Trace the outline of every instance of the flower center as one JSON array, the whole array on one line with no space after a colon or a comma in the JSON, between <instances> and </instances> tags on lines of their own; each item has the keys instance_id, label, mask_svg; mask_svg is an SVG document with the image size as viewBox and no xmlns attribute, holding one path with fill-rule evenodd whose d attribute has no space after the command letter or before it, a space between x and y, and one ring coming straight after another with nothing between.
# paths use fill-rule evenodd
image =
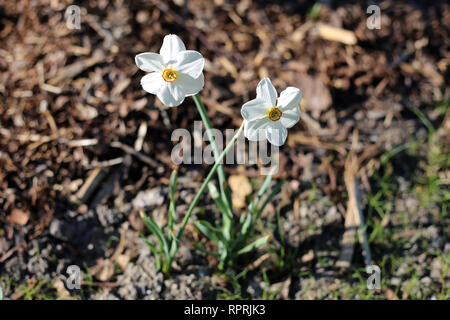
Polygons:
<instances>
[{"instance_id":1,"label":"flower center","mask_svg":"<svg viewBox=\"0 0 450 320\"><path fill-rule=\"evenodd\" d=\"M178 74L174 69L170 68L165 68L162 74L163 79L167 82L174 82L176 79L178 75Z\"/></svg>"},{"instance_id":2,"label":"flower center","mask_svg":"<svg viewBox=\"0 0 450 320\"><path fill-rule=\"evenodd\" d=\"M278 121L281 117L282 116L282 112L279 108L275 107L271 107L267 112L267 117L272 121Z\"/></svg>"}]
</instances>

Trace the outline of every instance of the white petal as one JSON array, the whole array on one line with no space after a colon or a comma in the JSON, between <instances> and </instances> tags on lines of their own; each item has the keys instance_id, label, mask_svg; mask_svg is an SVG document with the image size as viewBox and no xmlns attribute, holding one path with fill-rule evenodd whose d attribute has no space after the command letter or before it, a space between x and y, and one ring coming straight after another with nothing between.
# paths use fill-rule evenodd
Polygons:
<instances>
[{"instance_id":1,"label":"white petal","mask_svg":"<svg viewBox=\"0 0 450 320\"><path fill-rule=\"evenodd\" d=\"M198 78L203 71L204 63L204 59L202 55L198 52L193 50L182 51L177 53L176 59L176 63L174 64L174 68L177 72L181 73L186 74L194 78Z\"/></svg>"},{"instance_id":2,"label":"white petal","mask_svg":"<svg viewBox=\"0 0 450 320\"><path fill-rule=\"evenodd\" d=\"M287 136L287 130L278 120L277 122L273 122L267 127L266 132L266 136L269 142L274 145L276 146L280 146L284 144L286 140Z\"/></svg>"},{"instance_id":3,"label":"white petal","mask_svg":"<svg viewBox=\"0 0 450 320\"><path fill-rule=\"evenodd\" d=\"M300 109L298 106L293 108L283 111L280 121L282 125L286 128L290 128L296 124L299 121L301 112L300 113Z\"/></svg>"},{"instance_id":4,"label":"white petal","mask_svg":"<svg viewBox=\"0 0 450 320\"><path fill-rule=\"evenodd\" d=\"M185 95L183 88L175 83L169 83L165 82L163 86L161 87L157 93L158 98L160 99L163 104L167 106L172 107L178 106L184 101Z\"/></svg>"},{"instance_id":5,"label":"white petal","mask_svg":"<svg viewBox=\"0 0 450 320\"><path fill-rule=\"evenodd\" d=\"M144 71L149 72L162 71L164 68L164 64L162 56L160 54L147 52L146 53L142 53L137 55L135 58L135 62L138 67L139 68Z\"/></svg>"},{"instance_id":6,"label":"white petal","mask_svg":"<svg viewBox=\"0 0 450 320\"><path fill-rule=\"evenodd\" d=\"M183 88L184 91L186 96L191 96L196 94L202 90L204 86L204 76L202 72L198 78L193 78L190 76L186 74L179 74L177 78L176 83Z\"/></svg>"},{"instance_id":7,"label":"white petal","mask_svg":"<svg viewBox=\"0 0 450 320\"><path fill-rule=\"evenodd\" d=\"M245 121L244 119L244 134L247 139L251 141L259 141L265 139L265 130L268 124L269 120L266 118L262 118L264 119L260 119L252 121Z\"/></svg>"},{"instance_id":8,"label":"white petal","mask_svg":"<svg viewBox=\"0 0 450 320\"><path fill-rule=\"evenodd\" d=\"M282 91L278 99L277 106L283 111L282 116L280 120L284 127L289 128L296 124L300 118L300 110L299 105L302 98L302 92L297 88L293 87L289 87Z\"/></svg>"},{"instance_id":9,"label":"white petal","mask_svg":"<svg viewBox=\"0 0 450 320\"><path fill-rule=\"evenodd\" d=\"M297 123L300 118L300 109L299 105L302 98L302 93L299 89L292 87L288 87L280 93L280 97L278 99L277 107L280 108L283 113L280 120L282 125L287 128L290 128Z\"/></svg>"},{"instance_id":10,"label":"white petal","mask_svg":"<svg viewBox=\"0 0 450 320\"><path fill-rule=\"evenodd\" d=\"M152 94L157 94L161 87L165 85L165 82L160 72L152 72L152 73L145 75L141 80L141 84L144 90Z\"/></svg>"},{"instance_id":11,"label":"white petal","mask_svg":"<svg viewBox=\"0 0 450 320\"><path fill-rule=\"evenodd\" d=\"M301 100L302 98L302 93L298 88L292 87L288 87L280 93L280 98L279 96L277 106L283 111L290 109L298 108Z\"/></svg>"},{"instance_id":12,"label":"white petal","mask_svg":"<svg viewBox=\"0 0 450 320\"><path fill-rule=\"evenodd\" d=\"M264 118L264 116L265 118L267 113L268 107L264 100L258 98L251 100L244 104L241 109L241 114L244 119L248 121L251 121Z\"/></svg>"},{"instance_id":13,"label":"white petal","mask_svg":"<svg viewBox=\"0 0 450 320\"><path fill-rule=\"evenodd\" d=\"M176 83L172 83L168 84L169 89L173 97L176 101L183 101L185 97L185 93L184 88L177 83L175 82Z\"/></svg>"},{"instance_id":14,"label":"white petal","mask_svg":"<svg viewBox=\"0 0 450 320\"><path fill-rule=\"evenodd\" d=\"M185 51L186 49L184 44L180 38L176 35L172 34L165 36L163 42L162 46L160 50L160 54L162 55L165 64L169 63L171 61L175 61L176 59L177 54L181 51Z\"/></svg>"},{"instance_id":15,"label":"white petal","mask_svg":"<svg viewBox=\"0 0 450 320\"><path fill-rule=\"evenodd\" d=\"M271 107L275 106L276 101L277 97L277 93L269 78L263 78L258 84L256 90L257 94L257 98L259 98L263 100Z\"/></svg>"}]
</instances>

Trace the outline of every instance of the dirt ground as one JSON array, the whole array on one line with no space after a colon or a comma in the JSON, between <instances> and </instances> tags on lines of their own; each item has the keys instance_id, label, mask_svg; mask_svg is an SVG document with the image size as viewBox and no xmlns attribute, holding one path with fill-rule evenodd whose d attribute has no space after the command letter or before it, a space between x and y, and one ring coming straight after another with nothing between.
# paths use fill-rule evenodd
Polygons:
<instances>
[{"instance_id":1,"label":"dirt ground","mask_svg":"<svg viewBox=\"0 0 450 320\"><path fill-rule=\"evenodd\" d=\"M113 1L1 0L0 11L0 285L5 299L424 299L450 299L450 220L449 216L450 150L449 72L450 56L450 6L441 1L376 1L381 11L380 29L368 29L367 1L337 1L187 0ZM162 226L167 222L169 177L174 166L169 157L172 149L171 133L177 128L193 129L193 122L201 119L191 98L178 108L168 108L139 86L144 73L137 68L133 59L138 52L157 52L166 33L179 35L189 49L198 50L205 58L205 88L200 92L215 129L238 128L242 120L239 110L244 102L254 98L258 80L269 75L278 91L292 85L303 90L301 121L289 131L288 141L281 149L280 169L273 182L285 180L281 193L264 210L257 232L271 236L268 244L243 257L232 271L219 272L216 261L195 249L193 245L213 246L190 224L169 277L158 271L146 243L137 235L140 230L153 242L136 209L139 205ZM205 165L179 166L177 213L180 222L209 168ZM250 182L254 193L263 179L256 165L227 165L226 173ZM220 215L206 192L192 218L213 219ZM71 290L66 285L69 265L78 265L84 274L81 289ZM64 16L67 6L77 4L81 10L80 29L69 29ZM368 290L366 264L378 265L381 272L381 289ZM359 237L348 227L359 207L363 216ZM236 217L246 212L236 208Z\"/></svg>"}]
</instances>

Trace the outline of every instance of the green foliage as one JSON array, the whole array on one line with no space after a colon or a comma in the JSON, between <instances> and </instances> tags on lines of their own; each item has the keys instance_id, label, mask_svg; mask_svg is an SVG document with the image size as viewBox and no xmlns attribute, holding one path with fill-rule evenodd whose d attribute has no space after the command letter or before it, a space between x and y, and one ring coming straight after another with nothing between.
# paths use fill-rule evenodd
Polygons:
<instances>
[{"instance_id":1,"label":"green foliage","mask_svg":"<svg viewBox=\"0 0 450 320\"><path fill-rule=\"evenodd\" d=\"M213 225L206 221L196 221L195 225L199 231L215 244L217 248L217 252L212 252L202 248L198 244L196 247L201 251L211 255L219 260L218 267L221 270L232 267L236 262L238 257L251 251L268 243L269 236L261 236L255 239L255 227L259 219L262 212L266 206L279 191L283 182L277 184L262 202L263 197L269 189L273 174L277 169L275 166L269 173L260 188L254 200L249 204L247 214L242 214L239 219L229 214L227 205L225 206L216 188L211 181L208 185L209 193L215 202L221 213L221 219Z\"/></svg>"},{"instance_id":2,"label":"green foliage","mask_svg":"<svg viewBox=\"0 0 450 320\"><path fill-rule=\"evenodd\" d=\"M318 20L322 4L318 2L316 2L312 7L309 12L309 17L313 20Z\"/></svg>"},{"instance_id":3,"label":"green foliage","mask_svg":"<svg viewBox=\"0 0 450 320\"><path fill-rule=\"evenodd\" d=\"M217 252L212 252L196 244L197 249L216 258L219 262L218 267L221 271L234 265L238 257L266 244L270 236L261 236L255 239L255 226L262 212L266 206L279 191L283 182L277 184L261 204L262 198L268 190L274 173L277 168L273 166L272 170L266 178L254 200L249 204L247 215L241 215L239 219L233 216L231 196L224 171L222 160L232 147L243 129L243 124L224 150L220 153L211 130L211 123L199 96L195 94L193 98L206 129L214 153L215 163L193 200L179 228L175 231L176 216L175 211L175 194L177 178L176 170L171 174L169 190L170 194L169 217L167 226L161 227L141 210L141 217L149 231L153 234L157 241L158 247L149 241L144 235L140 234L156 258L156 266L165 273L169 273L171 265L177 251L179 241L194 209L197 204L204 189L208 188L210 194L221 213L221 219L213 225L206 221L196 221L194 226L217 246ZM219 182L219 191L211 181L216 171Z\"/></svg>"},{"instance_id":4,"label":"green foliage","mask_svg":"<svg viewBox=\"0 0 450 320\"><path fill-rule=\"evenodd\" d=\"M169 273L171 265L176 252L173 248L177 248L177 243L179 239L175 236L175 226L174 226L176 218L175 213L175 196L178 174L175 169L171 174L169 186L169 196L170 200L169 209L169 215L168 224L165 232L156 223L152 218L148 216L142 211L140 213L141 217L147 228L157 239L159 246L158 248L154 245L140 232L141 237L146 243L154 255L156 262L156 267L164 273Z\"/></svg>"}]
</instances>

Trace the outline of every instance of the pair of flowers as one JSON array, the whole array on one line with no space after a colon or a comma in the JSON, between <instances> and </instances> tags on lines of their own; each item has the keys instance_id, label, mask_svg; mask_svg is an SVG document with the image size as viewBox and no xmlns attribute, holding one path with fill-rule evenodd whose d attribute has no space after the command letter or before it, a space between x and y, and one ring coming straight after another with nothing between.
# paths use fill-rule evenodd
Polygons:
<instances>
[{"instance_id":1,"label":"pair of flowers","mask_svg":"<svg viewBox=\"0 0 450 320\"><path fill-rule=\"evenodd\" d=\"M204 58L198 51L186 50L185 45L177 35L166 35L159 53L142 53L137 55L135 59L137 66L142 70L150 73L141 78L141 84L144 90L157 96L164 105L171 107L179 106L184 101L185 97L192 96L201 91L204 85L203 69L204 65ZM264 78L258 84L256 90L256 98L244 104L241 110L241 114L244 119L244 134L249 141L259 141L267 138L270 143L277 146L283 145L287 137L287 129L295 125L300 120L300 113L299 104L302 98L302 94L300 90L294 87L289 87L282 91L279 97L269 78Z\"/></svg>"}]
</instances>

